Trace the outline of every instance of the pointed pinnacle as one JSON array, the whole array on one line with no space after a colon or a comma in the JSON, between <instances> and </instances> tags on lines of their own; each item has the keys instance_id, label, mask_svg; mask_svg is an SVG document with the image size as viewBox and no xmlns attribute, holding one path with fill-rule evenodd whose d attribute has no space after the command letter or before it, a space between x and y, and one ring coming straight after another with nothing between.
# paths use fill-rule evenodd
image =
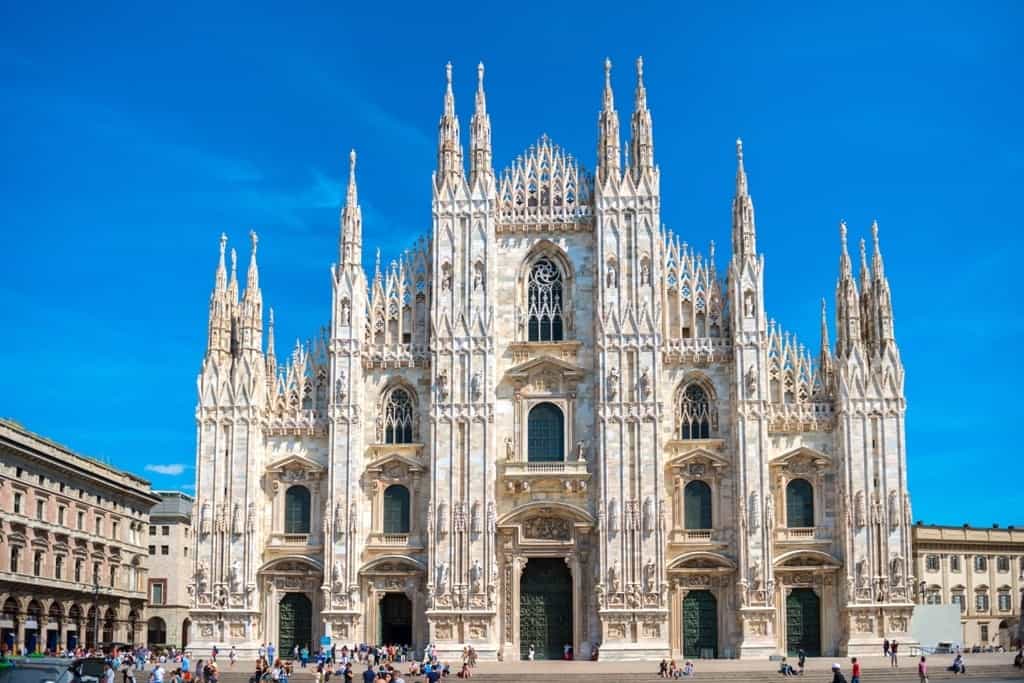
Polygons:
<instances>
[{"instance_id":1,"label":"pointed pinnacle","mask_svg":"<svg viewBox=\"0 0 1024 683\"><path fill-rule=\"evenodd\" d=\"M250 238L252 253L252 259L255 260L256 252L259 239L257 234L254 230L250 230L249 234Z\"/></svg>"},{"instance_id":2,"label":"pointed pinnacle","mask_svg":"<svg viewBox=\"0 0 1024 683\"><path fill-rule=\"evenodd\" d=\"M605 73L604 96L604 109L607 111L614 109L614 99L611 81L611 73L612 63L610 58L605 58Z\"/></svg>"},{"instance_id":3,"label":"pointed pinnacle","mask_svg":"<svg viewBox=\"0 0 1024 683\"><path fill-rule=\"evenodd\" d=\"M638 83L638 87L643 87L643 57L639 56L636 61L636 67Z\"/></svg>"},{"instance_id":4,"label":"pointed pinnacle","mask_svg":"<svg viewBox=\"0 0 1024 683\"><path fill-rule=\"evenodd\" d=\"M346 200L347 206L354 207L357 203L356 167L356 152L354 148L350 150L349 159L349 175Z\"/></svg>"},{"instance_id":5,"label":"pointed pinnacle","mask_svg":"<svg viewBox=\"0 0 1024 683\"><path fill-rule=\"evenodd\" d=\"M844 251L846 250L847 244L847 225L845 220L841 220L839 225L841 244Z\"/></svg>"},{"instance_id":6,"label":"pointed pinnacle","mask_svg":"<svg viewBox=\"0 0 1024 683\"><path fill-rule=\"evenodd\" d=\"M236 279L237 267L237 255L236 251L233 247L230 252L231 268L231 278L233 281Z\"/></svg>"}]
</instances>

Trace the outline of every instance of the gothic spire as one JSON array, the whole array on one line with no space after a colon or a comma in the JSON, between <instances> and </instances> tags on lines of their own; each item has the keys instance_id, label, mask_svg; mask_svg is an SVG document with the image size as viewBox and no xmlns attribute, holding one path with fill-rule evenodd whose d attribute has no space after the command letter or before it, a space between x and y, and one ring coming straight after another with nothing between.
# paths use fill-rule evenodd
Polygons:
<instances>
[{"instance_id":1,"label":"gothic spire","mask_svg":"<svg viewBox=\"0 0 1024 683\"><path fill-rule=\"evenodd\" d=\"M444 107L438 128L438 153L436 177L437 187L441 187L446 180L461 178L464 172L463 168L462 151L458 119L455 110L454 97L452 83L452 65L449 61L446 66L446 89L444 97Z\"/></svg>"},{"instance_id":2,"label":"gothic spire","mask_svg":"<svg viewBox=\"0 0 1024 683\"><path fill-rule=\"evenodd\" d=\"M611 59L605 58L605 81L602 108L599 115L599 138L597 154L598 158L598 180L603 183L609 176L618 180L621 167L618 112L615 110L613 93L611 85Z\"/></svg>"},{"instance_id":3,"label":"gothic spire","mask_svg":"<svg viewBox=\"0 0 1024 683\"><path fill-rule=\"evenodd\" d=\"M742 140L737 138L736 143L737 165L735 193L732 206L732 240L733 258L742 259L748 256L753 257L756 253L756 234L753 203L748 188L748 183L744 163Z\"/></svg>"},{"instance_id":4,"label":"gothic spire","mask_svg":"<svg viewBox=\"0 0 1024 683\"><path fill-rule=\"evenodd\" d=\"M275 334L274 328L275 324L274 309L270 307L267 337L267 349L266 353L267 359L268 377L272 378L276 370L276 357Z\"/></svg>"},{"instance_id":5,"label":"gothic spire","mask_svg":"<svg viewBox=\"0 0 1024 683\"><path fill-rule=\"evenodd\" d=\"M853 348L861 344L860 303L856 283L852 274L852 267L847 248L847 226L845 221L840 221L841 254L840 259L840 274L837 282L836 295L836 307L837 331L836 353L840 356L848 356Z\"/></svg>"},{"instance_id":6,"label":"gothic spire","mask_svg":"<svg viewBox=\"0 0 1024 683\"><path fill-rule=\"evenodd\" d=\"M258 237L255 231L250 231L251 255L247 273L247 283L244 298L248 300L255 298L261 299L261 294L259 284L259 275L257 261L257 253Z\"/></svg>"},{"instance_id":7,"label":"gothic spire","mask_svg":"<svg viewBox=\"0 0 1024 683\"><path fill-rule=\"evenodd\" d=\"M860 284L862 291L870 288L870 271L868 267L866 253L866 245L865 241L862 237L859 242L860 260L860 272L859 274Z\"/></svg>"},{"instance_id":8,"label":"gothic spire","mask_svg":"<svg viewBox=\"0 0 1024 683\"><path fill-rule=\"evenodd\" d=\"M884 266L879 241L877 219L872 224L872 232L874 252L873 257L873 269L874 281L872 289L873 299L873 312L877 327L878 343L883 350L886 345L894 342L894 328L890 286L884 271Z\"/></svg>"},{"instance_id":9,"label":"gothic spire","mask_svg":"<svg viewBox=\"0 0 1024 683\"><path fill-rule=\"evenodd\" d=\"M233 247L230 251L231 268L228 289L229 301L233 304L237 303L238 299L237 263L237 255L236 251Z\"/></svg>"},{"instance_id":10,"label":"gothic spire","mask_svg":"<svg viewBox=\"0 0 1024 683\"><path fill-rule=\"evenodd\" d=\"M219 245L219 262L216 270L215 279L215 291L220 292L225 291L227 278L225 262L225 252L228 239L226 234L222 233L220 237Z\"/></svg>"},{"instance_id":11,"label":"gothic spire","mask_svg":"<svg viewBox=\"0 0 1024 683\"><path fill-rule=\"evenodd\" d=\"M208 343L207 350L208 354L229 352L232 321L232 310L228 300L227 279L227 272L225 262L225 254L228 237L222 232L219 242L219 259L215 274L215 284L210 299L208 323Z\"/></svg>"},{"instance_id":12,"label":"gothic spire","mask_svg":"<svg viewBox=\"0 0 1024 683\"><path fill-rule=\"evenodd\" d=\"M643 80L643 60L640 56L636 62L637 80L635 95L634 110L631 121L631 170L635 179L639 178L645 171L653 169L653 143L652 120L650 112L647 107L646 91Z\"/></svg>"},{"instance_id":13,"label":"gothic spire","mask_svg":"<svg viewBox=\"0 0 1024 683\"><path fill-rule=\"evenodd\" d=\"M486 98L484 88L484 66L481 61L477 66L478 82L475 100L475 108L471 123L471 183L484 174L493 174L492 163L491 130L490 119L486 109Z\"/></svg>"},{"instance_id":14,"label":"gothic spire","mask_svg":"<svg viewBox=\"0 0 1024 683\"><path fill-rule=\"evenodd\" d=\"M884 266L880 248L878 233L878 224L877 219L872 222L871 228L873 243L873 249L872 268L875 280L880 280L885 278L884 271Z\"/></svg>"},{"instance_id":15,"label":"gothic spire","mask_svg":"<svg viewBox=\"0 0 1024 683\"><path fill-rule=\"evenodd\" d=\"M339 259L342 267L347 266L361 267L362 256L361 243L362 226L361 219L361 209L358 203L358 199L356 179L356 151L352 149L349 155L349 176L346 197L346 203L341 212L340 247Z\"/></svg>"},{"instance_id":16,"label":"gothic spire","mask_svg":"<svg viewBox=\"0 0 1024 683\"><path fill-rule=\"evenodd\" d=\"M826 301L824 297L821 300L821 328L820 339L819 362L820 375L823 383L827 383L832 371L832 357L829 338Z\"/></svg>"}]
</instances>

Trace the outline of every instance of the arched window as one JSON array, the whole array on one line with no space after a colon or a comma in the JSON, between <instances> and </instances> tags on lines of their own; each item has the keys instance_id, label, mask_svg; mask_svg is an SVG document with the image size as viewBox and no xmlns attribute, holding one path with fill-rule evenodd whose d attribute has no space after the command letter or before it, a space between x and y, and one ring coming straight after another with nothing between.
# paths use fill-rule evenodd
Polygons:
<instances>
[{"instance_id":1,"label":"arched window","mask_svg":"<svg viewBox=\"0 0 1024 683\"><path fill-rule=\"evenodd\" d=\"M285 533L294 534L305 534L310 532L310 492L305 486L295 485L287 490L285 496Z\"/></svg>"},{"instance_id":2,"label":"arched window","mask_svg":"<svg viewBox=\"0 0 1024 683\"><path fill-rule=\"evenodd\" d=\"M151 646L156 645L163 645L167 643L166 635L166 623L161 617L151 617L147 623L147 644Z\"/></svg>"},{"instance_id":3,"label":"arched window","mask_svg":"<svg viewBox=\"0 0 1024 683\"><path fill-rule=\"evenodd\" d=\"M696 480L688 483L684 490L684 525L686 529L712 529L712 503L711 490L708 484L702 481Z\"/></svg>"},{"instance_id":4,"label":"arched window","mask_svg":"<svg viewBox=\"0 0 1024 683\"><path fill-rule=\"evenodd\" d=\"M814 519L813 487L806 479L794 479L788 483L786 490L787 518L787 527L792 528L803 528L815 526Z\"/></svg>"},{"instance_id":5,"label":"arched window","mask_svg":"<svg viewBox=\"0 0 1024 683\"><path fill-rule=\"evenodd\" d=\"M532 408L529 413L528 422L528 461L535 462L551 462L564 460L564 420L562 412L558 407L550 403L541 403Z\"/></svg>"},{"instance_id":6,"label":"arched window","mask_svg":"<svg viewBox=\"0 0 1024 683\"><path fill-rule=\"evenodd\" d=\"M413 426L414 422L413 403L409 394L405 389L395 388L387 395L384 406L384 443L413 443Z\"/></svg>"},{"instance_id":7,"label":"arched window","mask_svg":"<svg viewBox=\"0 0 1024 683\"><path fill-rule=\"evenodd\" d=\"M680 439L705 439L710 438L711 419L712 415L710 402L706 391L699 384L691 383L681 392L678 410L680 426Z\"/></svg>"},{"instance_id":8,"label":"arched window","mask_svg":"<svg viewBox=\"0 0 1024 683\"><path fill-rule=\"evenodd\" d=\"M527 297L528 341L559 341L563 339L563 274L559 267L549 258L543 256L532 265L528 278Z\"/></svg>"},{"instance_id":9,"label":"arched window","mask_svg":"<svg viewBox=\"0 0 1024 683\"><path fill-rule=\"evenodd\" d=\"M383 504L383 533L410 533L410 494L408 489L404 486L396 484L390 486L384 491Z\"/></svg>"}]
</instances>

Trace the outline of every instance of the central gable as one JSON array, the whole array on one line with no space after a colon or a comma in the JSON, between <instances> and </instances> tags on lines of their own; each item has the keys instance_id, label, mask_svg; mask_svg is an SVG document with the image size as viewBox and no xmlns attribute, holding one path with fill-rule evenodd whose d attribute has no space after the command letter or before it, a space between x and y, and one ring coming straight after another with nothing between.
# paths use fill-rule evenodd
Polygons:
<instances>
[{"instance_id":1,"label":"central gable","mask_svg":"<svg viewBox=\"0 0 1024 683\"><path fill-rule=\"evenodd\" d=\"M499 231L523 229L528 226L547 227L559 226L580 229L574 226L591 226L593 221L593 208L592 203L594 184L593 177L585 171L573 157L551 142L547 135L542 135L538 141L530 147L502 172L499 184Z\"/></svg>"}]
</instances>

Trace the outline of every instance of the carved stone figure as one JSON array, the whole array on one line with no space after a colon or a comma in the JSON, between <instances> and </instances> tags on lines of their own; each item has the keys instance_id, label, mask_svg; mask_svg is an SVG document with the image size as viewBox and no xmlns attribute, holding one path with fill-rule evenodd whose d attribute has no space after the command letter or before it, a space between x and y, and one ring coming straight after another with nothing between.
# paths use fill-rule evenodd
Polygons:
<instances>
[{"instance_id":1,"label":"carved stone figure","mask_svg":"<svg viewBox=\"0 0 1024 683\"><path fill-rule=\"evenodd\" d=\"M865 496L863 491L859 491L855 497L855 503L854 522L856 529L863 529L866 525L866 513Z\"/></svg>"},{"instance_id":2,"label":"carved stone figure","mask_svg":"<svg viewBox=\"0 0 1024 683\"><path fill-rule=\"evenodd\" d=\"M576 442L575 452L576 450L576 460L579 462L585 462L585 441L580 440Z\"/></svg>"},{"instance_id":3,"label":"carved stone figure","mask_svg":"<svg viewBox=\"0 0 1024 683\"><path fill-rule=\"evenodd\" d=\"M614 261L609 260L607 264L605 276L606 282L606 288L613 289L617 287L617 270Z\"/></svg>"},{"instance_id":4,"label":"carved stone figure","mask_svg":"<svg viewBox=\"0 0 1024 683\"><path fill-rule=\"evenodd\" d=\"M611 594L620 592L621 587L619 565L618 559L613 564L609 566L608 573L608 582Z\"/></svg>"},{"instance_id":5,"label":"carved stone figure","mask_svg":"<svg viewBox=\"0 0 1024 683\"><path fill-rule=\"evenodd\" d=\"M572 523L565 519L554 517L533 517L525 521L522 526L524 537L529 538L547 540L570 540L572 533Z\"/></svg>"},{"instance_id":6,"label":"carved stone figure","mask_svg":"<svg viewBox=\"0 0 1024 683\"><path fill-rule=\"evenodd\" d=\"M448 507L447 502L442 501L438 507L437 520L437 535L442 538L447 537L449 528Z\"/></svg>"},{"instance_id":7,"label":"carved stone figure","mask_svg":"<svg viewBox=\"0 0 1024 683\"><path fill-rule=\"evenodd\" d=\"M496 531L496 507L493 500L488 502L487 507L486 520L487 534L492 537Z\"/></svg>"},{"instance_id":8,"label":"carved stone figure","mask_svg":"<svg viewBox=\"0 0 1024 683\"><path fill-rule=\"evenodd\" d=\"M506 460L510 462L514 461L514 441L512 436L507 436L505 440L505 448Z\"/></svg>"},{"instance_id":9,"label":"carved stone figure","mask_svg":"<svg viewBox=\"0 0 1024 683\"><path fill-rule=\"evenodd\" d=\"M209 587L208 566L205 560L198 562L195 575L195 582L197 594L202 595L208 593Z\"/></svg>"},{"instance_id":10,"label":"carved stone figure","mask_svg":"<svg viewBox=\"0 0 1024 683\"><path fill-rule=\"evenodd\" d=\"M888 495L888 509L889 525L891 529L896 529L899 524L899 500L896 491L890 491Z\"/></svg>"},{"instance_id":11,"label":"carved stone figure","mask_svg":"<svg viewBox=\"0 0 1024 683\"><path fill-rule=\"evenodd\" d=\"M335 396L334 394L335 403L343 403L347 394L347 377L344 369L339 371L335 384Z\"/></svg>"},{"instance_id":12,"label":"carved stone figure","mask_svg":"<svg viewBox=\"0 0 1024 683\"><path fill-rule=\"evenodd\" d=\"M446 369L441 369L437 375L437 393L440 401L444 401L447 400L449 394L448 385L448 373Z\"/></svg>"},{"instance_id":13,"label":"carved stone figure","mask_svg":"<svg viewBox=\"0 0 1024 683\"><path fill-rule=\"evenodd\" d=\"M242 534L241 517L241 507L240 503L234 503L232 510L231 533L236 536Z\"/></svg>"},{"instance_id":14,"label":"carved stone figure","mask_svg":"<svg viewBox=\"0 0 1024 683\"><path fill-rule=\"evenodd\" d=\"M748 398L756 398L758 380L754 365L750 365L747 370L745 377L745 380Z\"/></svg>"},{"instance_id":15,"label":"carved stone figure","mask_svg":"<svg viewBox=\"0 0 1024 683\"><path fill-rule=\"evenodd\" d=\"M440 562L437 568L436 595L445 595L448 591L448 566L446 562Z\"/></svg>"},{"instance_id":16,"label":"carved stone figure","mask_svg":"<svg viewBox=\"0 0 1024 683\"><path fill-rule=\"evenodd\" d=\"M200 534L204 536L211 534L211 507L208 501L204 500L201 506L200 521Z\"/></svg>"},{"instance_id":17,"label":"carved stone figure","mask_svg":"<svg viewBox=\"0 0 1024 683\"><path fill-rule=\"evenodd\" d=\"M477 499L473 504L471 510L471 533L476 535L482 533L483 522L482 517L482 511L480 502Z\"/></svg>"},{"instance_id":18,"label":"carved stone figure","mask_svg":"<svg viewBox=\"0 0 1024 683\"><path fill-rule=\"evenodd\" d=\"M640 375L638 383L638 390L640 399L645 400L649 397L651 386L650 373L648 368L644 368Z\"/></svg>"},{"instance_id":19,"label":"carved stone figure","mask_svg":"<svg viewBox=\"0 0 1024 683\"><path fill-rule=\"evenodd\" d=\"M482 578L483 570L479 559L474 559L469 571L470 581L470 589L471 593L477 594L482 592Z\"/></svg>"},{"instance_id":20,"label":"carved stone figure","mask_svg":"<svg viewBox=\"0 0 1024 683\"><path fill-rule=\"evenodd\" d=\"M643 260L641 264L640 277L640 285L650 285L650 266L647 260Z\"/></svg>"},{"instance_id":21,"label":"carved stone figure","mask_svg":"<svg viewBox=\"0 0 1024 683\"><path fill-rule=\"evenodd\" d=\"M484 286L484 268L482 263L478 261L474 264L473 287L474 291L482 290Z\"/></svg>"},{"instance_id":22,"label":"carved stone figure","mask_svg":"<svg viewBox=\"0 0 1024 683\"><path fill-rule=\"evenodd\" d=\"M762 585L761 566L760 560L756 559L751 563L750 576L750 585L753 590L760 590Z\"/></svg>"},{"instance_id":23,"label":"carved stone figure","mask_svg":"<svg viewBox=\"0 0 1024 683\"><path fill-rule=\"evenodd\" d=\"M771 531L775 528L774 523L774 503L772 493L768 492L765 496L765 526L768 531Z\"/></svg>"},{"instance_id":24,"label":"carved stone figure","mask_svg":"<svg viewBox=\"0 0 1024 683\"><path fill-rule=\"evenodd\" d=\"M473 374L471 381L471 388L470 386L471 396L473 401L479 401L482 396L482 382L480 373L478 372Z\"/></svg>"},{"instance_id":25,"label":"carved stone figure","mask_svg":"<svg viewBox=\"0 0 1024 683\"><path fill-rule=\"evenodd\" d=\"M341 300L340 311L341 325L349 325L351 322L351 308L349 299L345 298Z\"/></svg>"},{"instance_id":26,"label":"carved stone figure","mask_svg":"<svg viewBox=\"0 0 1024 683\"><path fill-rule=\"evenodd\" d=\"M620 378L619 373L617 368L613 367L610 371L607 380L606 389L607 401L614 401L617 395L617 390Z\"/></svg>"},{"instance_id":27,"label":"carved stone figure","mask_svg":"<svg viewBox=\"0 0 1024 683\"><path fill-rule=\"evenodd\" d=\"M256 512L255 503L250 502L248 506L247 519L247 530L251 533L255 531L256 523Z\"/></svg>"},{"instance_id":28,"label":"carved stone figure","mask_svg":"<svg viewBox=\"0 0 1024 683\"><path fill-rule=\"evenodd\" d=\"M643 531L646 536L652 533L654 529L654 506L653 499L649 496L644 500L642 516L643 524Z\"/></svg>"},{"instance_id":29,"label":"carved stone figure","mask_svg":"<svg viewBox=\"0 0 1024 683\"><path fill-rule=\"evenodd\" d=\"M356 504L350 504L348 521L350 533L355 533L358 529L358 518Z\"/></svg>"},{"instance_id":30,"label":"carved stone figure","mask_svg":"<svg viewBox=\"0 0 1024 683\"><path fill-rule=\"evenodd\" d=\"M242 581L240 564L238 560L233 560L229 568L228 577L230 592L233 593L237 593L241 592L241 583Z\"/></svg>"},{"instance_id":31,"label":"carved stone figure","mask_svg":"<svg viewBox=\"0 0 1024 683\"><path fill-rule=\"evenodd\" d=\"M750 533L754 533L758 531L760 522L760 510L761 502L757 491L752 491L749 496L749 505L748 509Z\"/></svg>"},{"instance_id":32,"label":"carved stone figure","mask_svg":"<svg viewBox=\"0 0 1024 683\"><path fill-rule=\"evenodd\" d=\"M901 556L895 556L890 562L890 569L892 585L895 586L903 586L904 580L904 562Z\"/></svg>"},{"instance_id":33,"label":"carved stone figure","mask_svg":"<svg viewBox=\"0 0 1024 683\"><path fill-rule=\"evenodd\" d=\"M619 510L617 500L616 498L612 498L609 503L608 510L608 526L611 534L616 534L619 530Z\"/></svg>"},{"instance_id":34,"label":"carved stone figure","mask_svg":"<svg viewBox=\"0 0 1024 683\"><path fill-rule=\"evenodd\" d=\"M655 586L655 578L656 570L654 562L649 556L643 568L644 591L649 594L654 592Z\"/></svg>"}]
</instances>

